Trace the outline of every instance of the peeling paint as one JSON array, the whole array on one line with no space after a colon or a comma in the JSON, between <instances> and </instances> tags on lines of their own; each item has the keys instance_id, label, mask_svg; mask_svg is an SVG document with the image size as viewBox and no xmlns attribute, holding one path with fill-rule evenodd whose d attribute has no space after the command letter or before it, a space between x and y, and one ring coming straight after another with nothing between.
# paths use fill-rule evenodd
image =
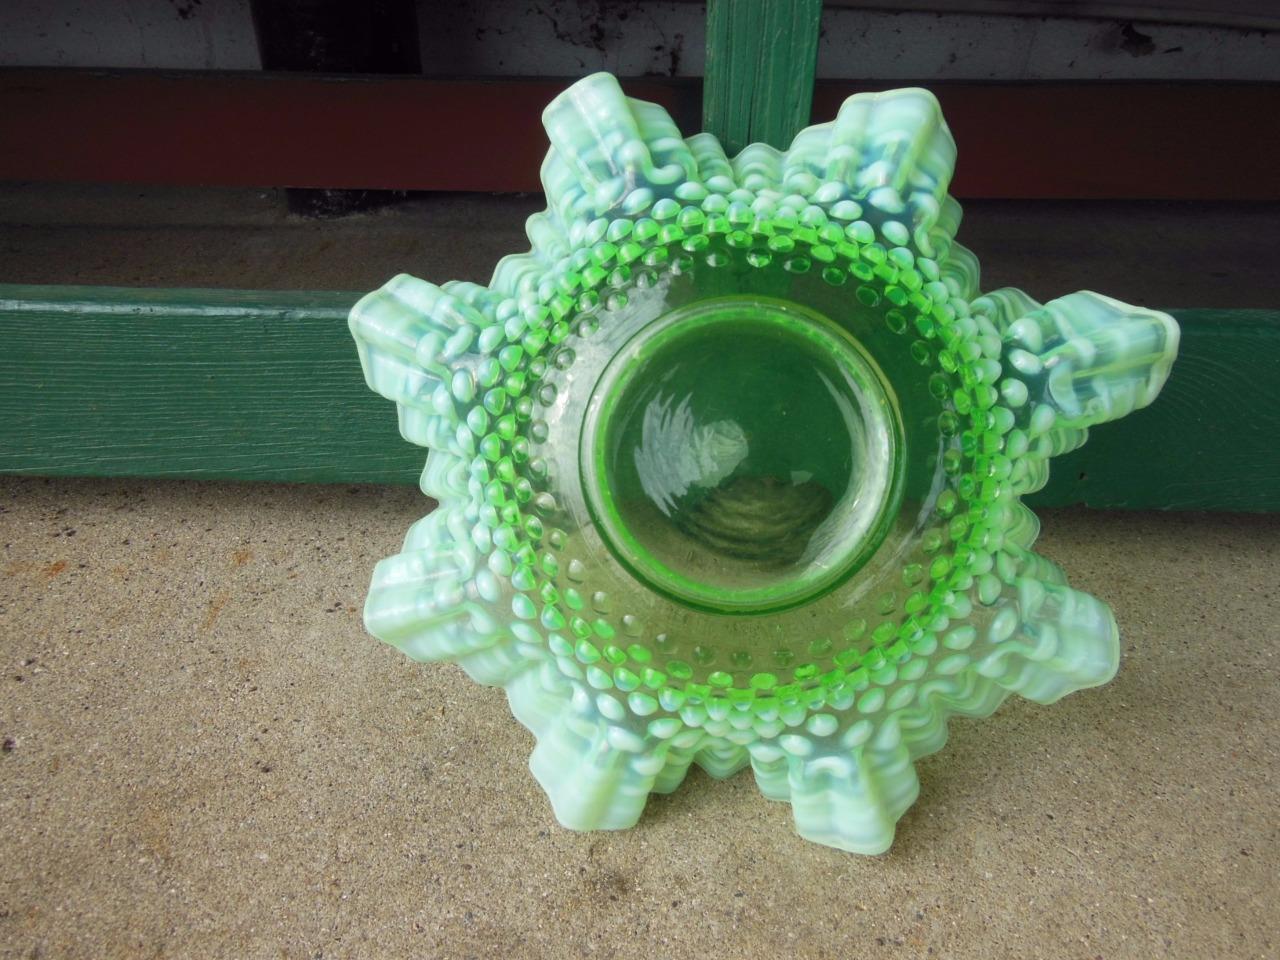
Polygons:
<instances>
[{"instance_id":1,"label":"peeling paint","mask_svg":"<svg viewBox=\"0 0 1280 960\"><path fill-rule=\"evenodd\" d=\"M830 6L824 11L817 70L820 78L921 81L942 80L1153 80L1176 79L1280 81L1280 31L1114 20L876 10ZM701 77L705 63L705 4L667 0L493 0L472 4L438 4L419 0L419 43L425 74L437 76L568 77L605 69L622 76ZM188 69L256 69L260 65L248 0L123 0L108 4L82 0L8 0L0 5L0 66L158 67Z\"/></svg>"}]
</instances>

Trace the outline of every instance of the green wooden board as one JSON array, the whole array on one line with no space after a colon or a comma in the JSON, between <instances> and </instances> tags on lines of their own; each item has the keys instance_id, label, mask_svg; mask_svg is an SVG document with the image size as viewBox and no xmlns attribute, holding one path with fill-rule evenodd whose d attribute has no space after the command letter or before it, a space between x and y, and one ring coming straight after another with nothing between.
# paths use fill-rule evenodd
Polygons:
<instances>
[{"instance_id":1,"label":"green wooden board","mask_svg":"<svg viewBox=\"0 0 1280 960\"><path fill-rule=\"evenodd\" d=\"M1169 309L1182 328L1179 356L1165 389L1150 407L1091 430L1087 445L1053 461L1050 484L1028 503L1048 505L1083 503L1096 507L1280 511L1280 310Z\"/></svg>"},{"instance_id":2,"label":"green wooden board","mask_svg":"<svg viewBox=\"0 0 1280 960\"><path fill-rule=\"evenodd\" d=\"M283 481L413 483L420 472L424 454L398 438L393 407L366 388L345 319L356 294L334 293L0 286L0 471L55 475L188 477Z\"/></svg>"},{"instance_id":3,"label":"green wooden board","mask_svg":"<svg viewBox=\"0 0 1280 960\"><path fill-rule=\"evenodd\" d=\"M708 0L706 58L703 100L704 129L719 138L731 156L751 142L765 142L784 149L810 118L822 0Z\"/></svg>"},{"instance_id":4,"label":"green wooden board","mask_svg":"<svg viewBox=\"0 0 1280 960\"><path fill-rule=\"evenodd\" d=\"M42 475L165 477L274 481L416 483L425 453L399 438L394 407L366 389L345 319L355 293L0 286L0 472ZM1086 503L1095 507L1280 511L1280 311L1173 310L1183 327L1182 352L1167 386L1153 407L1094 430L1087 446L1055 462L1052 481L1031 503L1042 506Z\"/></svg>"}]
</instances>

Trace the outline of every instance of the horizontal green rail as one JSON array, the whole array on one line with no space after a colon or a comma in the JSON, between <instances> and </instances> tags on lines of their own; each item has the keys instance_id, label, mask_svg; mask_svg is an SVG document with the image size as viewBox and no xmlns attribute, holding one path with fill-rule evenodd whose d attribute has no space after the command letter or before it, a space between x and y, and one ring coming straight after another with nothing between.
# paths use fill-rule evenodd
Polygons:
<instances>
[{"instance_id":1,"label":"horizontal green rail","mask_svg":"<svg viewBox=\"0 0 1280 960\"><path fill-rule=\"evenodd\" d=\"M416 483L424 452L399 438L394 409L365 387L345 319L355 293L0 286L0 474L174 477L271 481ZM1181 356L1158 402L1122 421L1096 428L1087 446L1056 461L1049 486L1031 500L1041 506L1085 503L1096 507L1280 511L1280 310L1173 310L1183 329Z\"/></svg>"}]
</instances>

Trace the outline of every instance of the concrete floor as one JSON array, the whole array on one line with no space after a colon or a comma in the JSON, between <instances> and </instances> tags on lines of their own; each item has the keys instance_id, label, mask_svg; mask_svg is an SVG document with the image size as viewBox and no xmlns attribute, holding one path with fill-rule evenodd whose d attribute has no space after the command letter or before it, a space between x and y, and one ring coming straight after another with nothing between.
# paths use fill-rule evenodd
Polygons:
<instances>
[{"instance_id":1,"label":"concrete floor","mask_svg":"<svg viewBox=\"0 0 1280 960\"><path fill-rule=\"evenodd\" d=\"M948 747L919 764L923 791L887 856L856 858L794 837L786 807L761 799L748 774L719 784L696 772L628 833L581 835L559 829L524 764L533 740L508 714L502 693L473 686L456 667L416 665L365 635L358 614L373 562L394 550L425 503L413 489L0 478L0 957L696 957L1257 957L1280 957L1280 781L1280 627L1280 517L1046 512L1042 550L1117 610L1126 650L1117 680L1047 708L1013 700L987 721L956 721ZM45 191L0 195L0 281L361 288L418 263L427 277L484 276L486 263L517 244L510 218L530 200L428 198L401 209L329 224L282 220L269 197ZM1041 261L1019 248L993 257L987 275L1049 294L1086 285L1167 305L1274 306L1276 281L1234 248L1213 254L1214 237L1274 241L1275 228L1241 207L1207 211L1192 232L1177 209L1139 205L1124 211L993 207L982 211L1030 235L1037 223L1056 255ZM1109 245L1132 257L1164 235L1190 264L1219 264L1232 281L1219 297L1206 271L1130 269L1099 280L1088 224L1108 217L1131 228ZM1068 274L1077 267L1075 286L1046 290Z\"/></svg>"},{"instance_id":2,"label":"concrete floor","mask_svg":"<svg viewBox=\"0 0 1280 960\"><path fill-rule=\"evenodd\" d=\"M140 286L369 290L402 271L439 283L452 278L486 283L500 256L529 249L523 230L524 218L544 206L541 196L424 194L372 213L327 222L287 217L278 193L269 191L0 184L0 283L79 283ZM981 257L984 290L1014 285L1043 300L1084 288L1154 307L1275 308L1280 301L1280 203L1065 202L969 201L958 237Z\"/></svg>"}]
</instances>

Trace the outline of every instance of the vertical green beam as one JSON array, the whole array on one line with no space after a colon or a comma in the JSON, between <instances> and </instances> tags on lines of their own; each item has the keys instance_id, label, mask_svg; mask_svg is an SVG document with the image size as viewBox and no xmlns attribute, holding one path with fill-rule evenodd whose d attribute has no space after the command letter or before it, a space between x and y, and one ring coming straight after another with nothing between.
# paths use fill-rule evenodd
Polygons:
<instances>
[{"instance_id":1,"label":"vertical green beam","mask_svg":"<svg viewBox=\"0 0 1280 960\"><path fill-rule=\"evenodd\" d=\"M708 0L706 64L703 109L704 129L718 136L730 156L749 143L762 141L783 149L810 118L822 0Z\"/></svg>"}]
</instances>

